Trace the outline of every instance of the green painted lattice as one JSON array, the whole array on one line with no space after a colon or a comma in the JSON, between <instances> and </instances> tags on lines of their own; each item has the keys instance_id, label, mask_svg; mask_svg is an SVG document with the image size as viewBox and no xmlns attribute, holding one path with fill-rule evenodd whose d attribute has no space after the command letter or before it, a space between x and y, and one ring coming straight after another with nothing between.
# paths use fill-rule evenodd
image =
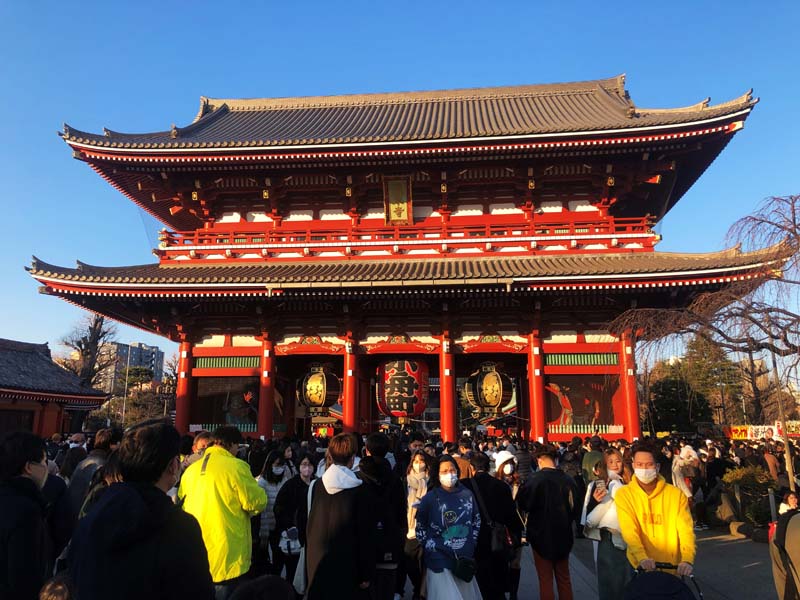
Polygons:
<instances>
[{"instance_id":1,"label":"green painted lattice","mask_svg":"<svg viewBox=\"0 0 800 600\"><path fill-rule=\"evenodd\" d=\"M195 368L206 369L250 368L259 368L259 356L240 356L238 357L195 357Z\"/></svg>"},{"instance_id":2,"label":"green painted lattice","mask_svg":"<svg viewBox=\"0 0 800 600\"><path fill-rule=\"evenodd\" d=\"M618 365L618 353L555 353L549 354L545 353L545 366L611 366Z\"/></svg>"}]
</instances>

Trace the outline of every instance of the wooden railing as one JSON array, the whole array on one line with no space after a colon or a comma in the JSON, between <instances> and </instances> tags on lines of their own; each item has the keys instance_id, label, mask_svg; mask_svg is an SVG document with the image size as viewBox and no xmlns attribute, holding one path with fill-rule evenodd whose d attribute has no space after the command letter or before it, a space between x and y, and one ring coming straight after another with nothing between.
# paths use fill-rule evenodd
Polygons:
<instances>
[{"instance_id":1,"label":"wooden railing","mask_svg":"<svg viewBox=\"0 0 800 600\"><path fill-rule=\"evenodd\" d=\"M285 223L273 228L272 224L265 223L258 227L185 231L162 231L160 248L165 250L220 246L241 247L263 247L274 245L289 247L362 245L404 243L419 241L435 244L444 241L459 243L473 241L478 237L480 241L522 238L542 241L555 240L588 239L598 237L621 236L643 238L654 236L648 218L615 218L609 217L602 221L594 220L537 221L509 223L489 223L467 224L442 223L438 226L375 226L364 225L352 226L349 221L341 226L319 222Z\"/></svg>"}]
</instances>

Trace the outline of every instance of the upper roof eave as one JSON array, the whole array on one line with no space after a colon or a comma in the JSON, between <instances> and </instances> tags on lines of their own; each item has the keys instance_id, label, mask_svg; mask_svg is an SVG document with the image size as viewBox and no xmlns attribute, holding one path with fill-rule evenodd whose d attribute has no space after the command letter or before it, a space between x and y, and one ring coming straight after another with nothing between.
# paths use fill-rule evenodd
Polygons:
<instances>
[{"instance_id":1,"label":"upper roof eave","mask_svg":"<svg viewBox=\"0 0 800 600\"><path fill-rule=\"evenodd\" d=\"M669 109L644 109L635 107L624 88L624 75L609 79L575 83L419 92L290 98L224 99L202 98L200 111L190 126L152 133L122 134L105 129L103 135L80 131L65 124L62 136L69 145L91 147L121 153L178 152L227 152L244 150L355 146L519 138L552 135L598 134L607 131L635 131L647 128L672 128L749 111L757 102L750 92L723 104L709 105L707 99L689 107ZM426 104L426 110L416 110L417 104ZM453 114L463 115L454 122L449 116Z\"/></svg>"}]
</instances>

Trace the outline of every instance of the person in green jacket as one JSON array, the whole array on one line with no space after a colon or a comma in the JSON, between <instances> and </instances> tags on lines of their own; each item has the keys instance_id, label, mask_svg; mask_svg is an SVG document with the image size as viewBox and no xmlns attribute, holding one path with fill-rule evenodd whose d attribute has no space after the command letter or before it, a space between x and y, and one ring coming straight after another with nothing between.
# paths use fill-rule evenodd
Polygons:
<instances>
[{"instance_id":1,"label":"person in green jacket","mask_svg":"<svg viewBox=\"0 0 800 600\"><path fill-rule=\"evenodd\" d=\"M212 579L215 585L217 600L224 600L230 596L251 566L252 540L250 519L264 510L267 504L267 495L251 475L249 465L234 456L243 437L236 426L221 426L213 432L213 445L207 448L202 459L190 465L183 474L178 492L178 501L186 512L194 516L199 523L207 550Z\"/></svg>"}]
</instances>

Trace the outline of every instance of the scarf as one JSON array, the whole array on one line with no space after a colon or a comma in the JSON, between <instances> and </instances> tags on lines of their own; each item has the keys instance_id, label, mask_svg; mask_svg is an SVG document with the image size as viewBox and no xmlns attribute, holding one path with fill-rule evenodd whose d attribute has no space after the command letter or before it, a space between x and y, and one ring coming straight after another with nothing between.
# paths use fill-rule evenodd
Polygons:
<instances>
[{"instance_id":1,"label":"scarf","mask_svg":"<svg viewBox=\"0 0 800 600\"><path fill-rule=\"evenodd\" d=\"M426 495L427 491L428 478L427 473L422 473L418 474L413 470L407 474L407 488L408 492L407 501L408 510L407 511L408 533L407 535L408 539L415 539L416 519L417 507L422 498Z\"/></svg>"}]
</instances>

